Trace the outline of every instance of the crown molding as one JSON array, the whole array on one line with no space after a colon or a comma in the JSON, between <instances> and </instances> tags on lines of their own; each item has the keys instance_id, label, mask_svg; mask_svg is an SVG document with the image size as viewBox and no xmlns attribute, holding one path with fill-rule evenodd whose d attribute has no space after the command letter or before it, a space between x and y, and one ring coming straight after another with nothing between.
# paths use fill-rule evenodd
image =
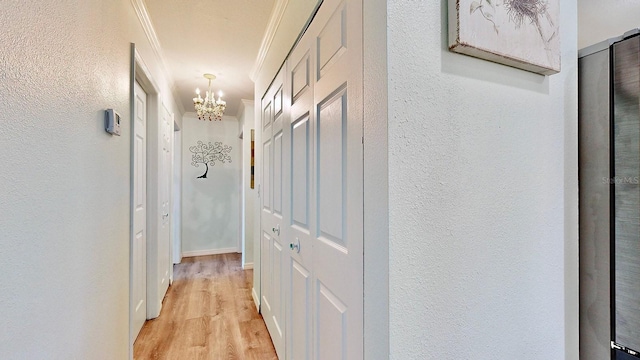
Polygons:
<instances>
[{"instance_id":1,"label":"crown molding","mask_svg":"<svg viewBox=\"0 0 640 360\"><path fill-rule=\"evenodd\" d=\"M184 114L185 110L176 89L173 75L166 61L156 32L151 20L147 9L144 0L131 0L134 10L155 55L161 65L164 75L168 82L175 103L180 114Z\"/></svg>"},{"instance_id":2,"label":"crown molding","mask_svg":"<svg viewBox=\"0 0 640 360\"><path fill-rule=\"evenodd\" d=\"M254 65L249 74L251 80L255 82L256 78L264 63L266 56L275 36L277 30L281 22L289 0L276 0L266 31L263 37L261 45Z\"/></svg>"}]
</instances>

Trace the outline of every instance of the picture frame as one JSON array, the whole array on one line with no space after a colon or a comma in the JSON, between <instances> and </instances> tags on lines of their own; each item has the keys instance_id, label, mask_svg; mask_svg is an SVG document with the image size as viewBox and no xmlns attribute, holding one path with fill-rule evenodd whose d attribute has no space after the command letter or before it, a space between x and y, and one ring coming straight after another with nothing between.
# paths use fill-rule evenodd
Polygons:
<instances>
[{"instance_id":1,"label":"picture frame","mask_svg":"<svg viewBox=\"0 0 640 360\"><path fill-rule=\"evenodd\" d=\"M544 75L550 75L560 72L561 66L559 27L559 0L449 0L448 16L449 20L449 47L450 51L487 60Z\"/></svg>"}]
</instances>

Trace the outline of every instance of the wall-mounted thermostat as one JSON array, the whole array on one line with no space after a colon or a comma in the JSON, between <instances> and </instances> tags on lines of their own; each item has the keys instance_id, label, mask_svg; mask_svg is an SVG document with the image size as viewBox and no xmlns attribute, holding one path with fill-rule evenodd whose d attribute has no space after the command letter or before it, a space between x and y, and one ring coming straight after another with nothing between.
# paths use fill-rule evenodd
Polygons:
<instances>
[{"instance_id":1,"label":"wall-mounted thermostat","mask_svg":"<svg viewBox=\"0 0 640 360\"><path fill-rule=\"evenodd\" d=\"M111 134L121 136L121 116L113 109L106 109L105 112L105 130Z\"/></svg>"}]
</instances>

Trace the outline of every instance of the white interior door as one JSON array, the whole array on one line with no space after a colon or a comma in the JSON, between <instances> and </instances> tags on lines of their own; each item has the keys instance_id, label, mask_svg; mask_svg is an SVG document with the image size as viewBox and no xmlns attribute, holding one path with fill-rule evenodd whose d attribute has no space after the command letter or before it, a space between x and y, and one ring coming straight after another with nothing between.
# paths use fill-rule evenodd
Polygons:
<instances>
[{"instance_id":1,"label":"white interior door","mask_svg":"<svg viewBox=\"0 0 640 360\"><path fill-rule=\"evenodd\" d=\"M283 80L281 71L267 92L262 100L262 163L261 234L261 252L262 314L270 333L277 353L280 359L284 359L285 334L284 309L284 276L283 269L285 249L281 240L284 236L283 231L283 140Z\"/></svg>"},{"instance_id":2,"label":"white interior door","mask_svg":"<svg viewBox=\"0 0 640 360\"><path fill-rule=\"evenodd\" d=\"M363 171L362 34L362 2L355 0L324 0L309 27L289 56L284 67L284 74L279 74L262 99L262 145L263 177L261 253L262 311L280 359L363 359ZM285 319L284 333L281 327Z\"/></svg>"},{"instance_id":3,"label":"white interior door","mask_svg":"<svg viewBox=\"0 0 640 360\"><path fill-rule=\"evenodd\" d=\"M313 37L313 45L314 107L315 120L313 138L313 202L312 219L316 222L313 228L313 273L313 350L315 359L363 359L363 154L362 51L362 1L325 0L309 30Z\"/></svg>"},{"instance_id":4,"label":"white interior door","mask_svg":"<svg viewBox=\"0 0 640 360\"><path fill-rule=\"evenodd\" d=\"M313 167L312 158L315 116L313 109L313 78L311 74L313 37L307 32L292 52L287 63L287 72L289 79L285 90L286 110L289 114L287 123L286 164L285 200L288 205L287 218L287 238L289 249L286 259L289 278L287 297L287 359L312 359L312 346L313 289L312 282L313 260L313 237L315 222L311 213L315 200L312 179Z\"/></svg>"},{"instance_id":5,"label":"white interior door","mask_svg":"<svg viewBox=\"0 0 640 360\"><path fill-rule=\"evenodd\" d=\"M147 217L146 212L147 208L146 195L146 157L147 95L136 81L134 87L134 98L133 141L133 167L132 171L133 183L133 234L131 244L131 302L130 306L131 312L131 342L135 341L146 319L146 240L147 234L146 225Z\"/></svg>"},{"instance_id":6,"label":"white interior door","mask_svg":"<svg viewBox=\"0 0 640 360\"><path fill-rule=\"evenodd\" d=\"M161 161L159 185L160 185L160 194L161 220L159 232L158 257L160 293L161 295L159 299L163 298L169 286L170 270L172 266L171 255L171 227L170 214L172 213L171 202L171 181L173 176L172 165L172 156L173 120L173 116L163 105L162 110L160 129L161 133L161 152L160 157Z\"/></svg>"},{"instance_id":7,"label":"white interior door","mask_svg":"<svg viewBox=\"0 0 640 360\"><path fill-rule=\"evenodd\" d=\"M306 32L290 56L288 62L290 90L287 97L291 99L290 134L290 187L288 191L291 217L286 231L290 247L288 264L290 272L287 339L288 359L363 359L363 145L361 1L325 0Z\"/></svg>"}]
</instances>

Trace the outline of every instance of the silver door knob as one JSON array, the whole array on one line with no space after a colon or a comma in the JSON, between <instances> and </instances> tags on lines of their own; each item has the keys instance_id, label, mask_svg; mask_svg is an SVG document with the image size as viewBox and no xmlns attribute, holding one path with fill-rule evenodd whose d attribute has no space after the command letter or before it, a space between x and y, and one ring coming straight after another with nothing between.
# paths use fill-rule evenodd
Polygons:
<instances>
[{"instance_id":1,"label":"silver door knob","mask_svg":"<svg viewBox=\"0 0 640 360\"><path fill-rule=\"evenodd\" d=\"M290 248L291 250L295 250L298 253L300 253L301 248L300 245L299 238L296 237L296 243L290 243Z\"/></svg>"}]
</instances>

